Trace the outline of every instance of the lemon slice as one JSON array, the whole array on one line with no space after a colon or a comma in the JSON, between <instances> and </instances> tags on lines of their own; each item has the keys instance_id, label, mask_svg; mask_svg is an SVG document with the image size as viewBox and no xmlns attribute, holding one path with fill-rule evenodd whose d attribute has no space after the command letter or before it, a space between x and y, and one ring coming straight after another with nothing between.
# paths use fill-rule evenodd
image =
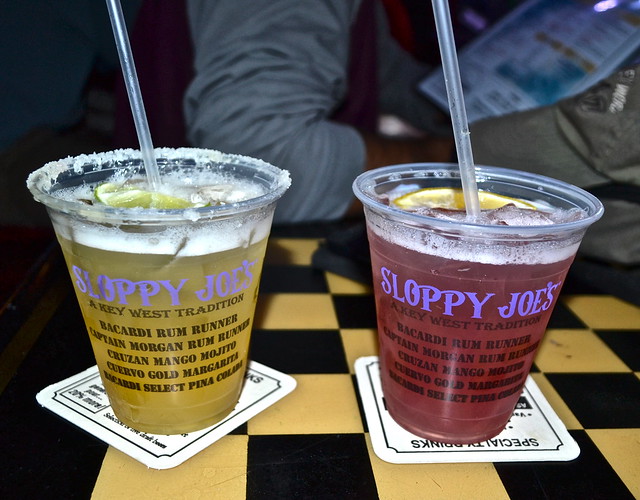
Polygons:
<instances>
[{"instance_id":1,"label":"lemon slice","mask_svg":"<svg viewBox=\"0 0 640 500\"><path fill-rule=\"evenodd\" d=\"M195 207L196 204L180 198L156 192L140 189L134 186L121 185L110 183L105 183L98 186L95 190L95 196L97 200L109 206L121 208L135 208L178 209Z\"/></svg>"},{"instance_id":2,"label":"lemon slice","mask_svg":"<svg viewBox=\"0 0 640 500\"><path fill-rule=\"evenodd\" d=\"M434 208L441 208L455 210L465 210L465 205L463 191L459 188L424 188L401 196L392 201L392 204L399 208L406 209L413 209L421 207ZM490 210L498 208L508 204L512 204L519 208L536 209L535 206L528 202L514 198L485 191L479 191L478 193L481 210Z\"/></svg>"}]
</instances>

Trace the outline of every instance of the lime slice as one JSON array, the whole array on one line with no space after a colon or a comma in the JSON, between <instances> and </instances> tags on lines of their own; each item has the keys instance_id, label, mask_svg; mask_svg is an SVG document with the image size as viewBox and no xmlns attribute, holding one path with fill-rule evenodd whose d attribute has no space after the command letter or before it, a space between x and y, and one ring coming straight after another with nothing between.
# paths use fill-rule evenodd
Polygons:
<instances>
[{"instance_id":1,"label":"lime slice","mask_svg":"<svg viewBox=\"0 0 640 500\"><path fill-rule=\"evenodd\" d=\"M392 201L392 204L401 209L415 209L420 207L435 208L441 208L455 210L465 210L465 205L463 191L459 188L424 188L401 196ZM508 204L512 204L519 208L536 209L534 205L528 202L514 198L485 191L479 191L478 195L481 209L486 210L496 209Z\"/></svg>"},{"instance_id":2,"label":"lime slice","mask_svg":"<svg viewBox=\"0 0 640 500\"><path fill-rule=\"evenodd\" d=\"M134 186L121 185L110 183L105 183L98 186L95 190L95 196L98 201L109 206L121 208L133 208L178 209L195 207L196 205L184 199L156 192L140 189Z\"/></svg>"}]
</instances>

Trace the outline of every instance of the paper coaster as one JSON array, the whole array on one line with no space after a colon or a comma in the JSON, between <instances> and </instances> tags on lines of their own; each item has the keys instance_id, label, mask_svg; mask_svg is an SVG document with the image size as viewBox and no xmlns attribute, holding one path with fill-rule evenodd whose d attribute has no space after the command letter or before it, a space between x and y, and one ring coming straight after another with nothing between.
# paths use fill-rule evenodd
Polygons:
<instances>
[{"instance_id":1,"label":"paper coaster","mask_svg":"<svg viewBox=\"0 0 640 500\"><path fill-rule=\"evenodd\" d=\"M116 418L111 408L96 366L46 388L37 394L36 399L41 405L151 468L158 469L167 469L179 465L273 404L294 390L296 383L294 378L250 360L245 379L245 384L238 403L234 410L223 420L212 426L202 430L186 434L168 435L147 434L130 428Z\"/></svg>"},{"instance_id":2,"label":"paper coaster","mask_svg":"<svg viewBox=\"0 0 640 500\"><path fill-rule=\"evenodd\" d=\"M580 452L579 447L548 403L531 377L527 379L522 395L506 428L495 438L480 443L469 445L457 445L440 443L416 436L399 426L386 410L382 393L378 357L360 357L355 364L356 375L374 451L378 457L387 462L399 464L477 462L561 461L568 461L577 458Z\"/></svg>"}]
</instances>

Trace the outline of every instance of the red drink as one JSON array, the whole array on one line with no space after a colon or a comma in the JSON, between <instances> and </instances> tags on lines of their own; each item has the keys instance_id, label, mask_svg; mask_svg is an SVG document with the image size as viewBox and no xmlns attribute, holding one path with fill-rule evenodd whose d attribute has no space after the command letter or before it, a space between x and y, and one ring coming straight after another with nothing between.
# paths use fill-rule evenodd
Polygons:
<instances>
[{"instance_id":1,"label":"red drink","mask_svg":"<svg viewBox=\"0 0 640 500\"><path fill-rule=\"evenodd\" d=\"M516 405L573 256L559 261L532 265L514 264L500 265L454 260L439 256L423 254L389 242L370 231L369 235L378 320L381 379L387 408L396 421L412 433L438 441L465 443L481 441L493 437L503 429Z\"/></svg>"},{"instance_id":2,"label":"red drink","mask_svg":"<svg viewBox=\"0 0 640 500\"><path fill-rule=\"evenodd\" d=\"M364 205L370 246L378 322L380 373L385 402L391 416L403 427L421 437L444 442L465 444L487 440L499 434L508 422L521 393L568 270L587 227L602 215L602 206L596 198L574 186L537 175L490 167L476 167L479 188L485 191L486 201L511 200L510 204L471 220L462 212L424 208L422 204L412 212L406 202L445 194L461 185L457 166L440 164L415 164L387 167L362 174L354 182L354 191Z\"/></svg>"}]
</instances>

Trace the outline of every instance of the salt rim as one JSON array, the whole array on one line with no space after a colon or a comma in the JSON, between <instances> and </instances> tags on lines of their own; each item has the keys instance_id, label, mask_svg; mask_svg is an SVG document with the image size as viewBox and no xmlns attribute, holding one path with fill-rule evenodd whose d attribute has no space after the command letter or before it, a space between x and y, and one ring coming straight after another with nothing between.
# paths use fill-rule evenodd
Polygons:
<instances>
[{"instance_id":1,"label":"salt rim","mask_svg":"<svg viewBox=\"0 0 640 500\"><path fill-rule=\"evenodd\" d=\"M171 148L162 147L153 149L156 157L171 160L177 160L187 158L192 159L198 162L205 161L214 161L240 164L249 162L259 166L263 166L269 169L276 167L262 160L252 157L234 154L229 154L213 149L191 148ZM102 163L106 163L110 161L120 161L134 159L142 159L142 155L140 150L129 148L125 148L104 152L100 152L89 154L83 154L73 157L70 156L64 159L50 162L41 167L46 168L50 165L62 162L66 165L70 165L73 170L78 173L82 173L82 166L98 161Z\"/></svg>"},{"instance_id":2,"label":"salt rim","mask_svg":"<svg viewBox=\"0 0 640 500\"><path fill-rule=\"evenodd\" d=\"M291 183L289 172L262 160L242 155L224 153L217 150L196 148L155 148L154 153L157 159L172 161L183 159L194 161L199 165L210 162L222 163L229 165L245 165L256 167L257 172L267 173L273 176L274 188L263 195L225 205L183 209L158 209L118 208L99 205L87 205L79 201L64 200L50 194L46 189L54 186L61 174L70 171L79 175L86 171L84 167L92 164L97 166L132 160L142 160L142 153L138 150L129 148L75 156L49 162L28 176L27 186L36 200L52 208L98 222L113 222L146 221L158 219L167 222L179 220L193 220L249 211L276 201L288 189Z\"/></svg>"}]
</instances>

